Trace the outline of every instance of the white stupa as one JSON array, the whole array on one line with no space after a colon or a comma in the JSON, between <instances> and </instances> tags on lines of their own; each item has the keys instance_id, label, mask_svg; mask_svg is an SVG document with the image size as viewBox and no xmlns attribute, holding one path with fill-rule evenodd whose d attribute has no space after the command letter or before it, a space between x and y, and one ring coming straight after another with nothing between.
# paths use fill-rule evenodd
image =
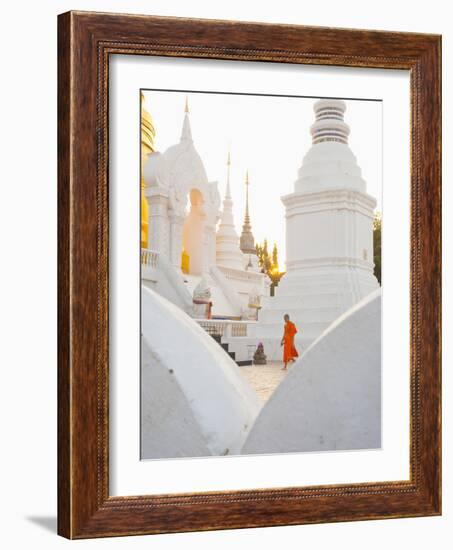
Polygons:
<instances>
[{"instance_id":1,"label":"white stupa","mask_svg":"<svg viewBox=\"0 0 453 550\"><path fill-rule=\"evenodd\" d=\"M216 262L217 266L242 270L244 262L244 256L239 247L239 238L235 226L233 214L233 203L231 195L230 182L230 174L231 156L228 152L227 167L227 179L226 190L223 205L223 210L216 236Z\"/></svg>"},{"instance_id":2,"label":"white stupa","mask_svg":"<svg viewBox=\"0 0 453 550\"><path fill-rule=\"evenodd\" d=\"M283 314L288 313L299 329L297 341L305 347L309 344L339 316L379 286L373 272L373 218L376 200L366 193L366 184L362 177L354 155L348 145L349 126L344 122L345 102L340 100L321 100L313 105L317 121L311 126L312 146L305 156L294 186L294 192L281 198L286 210L286 226L287 272L276 289L275 297L265 299L255 335L262 341L268 340L266 354L280 358L281 352L279 345L283 324Z\"/></svg>"},{"instance_id":3,"label":"white stupa","mask_svg":"<svg viewBox=\"0 0 453 550\"><path fill-rule=\"evenodd\" d=\"M156 151L149 156L144 167L145 193L149 206L149 248L165 256L179 273L181 269L181 256L183 248L190 258L190 272L200 277L208 272L210 266L215 264L216 253L215 248L215 231L219 216L220 196L216 180L209 182L203 161L195 146L192 134L188 101L186 100L181 136L179 142L169 147L162 153Z\"/></svg>"},{"instance_id":4,"label":"white stupa","mask_svg":"<svg viewBox=\"0 0 453 550\"><path fill-rule=\"evenodd\" d=\"M209 181L203 160L196 148L192 134L188 101L186 101L180 140L162 152L155 151L148 155L144 167L144 194L148 204L148 249L142 250L142 284L155 291L191 315L197 317L205 307L198 303L199 284L203 280L210 289L212 306L211 313L213 317L238 320L243 317L249 319L250 295L269 293L265 275L258 270L250 271L246 269L246 259L240 248L240 241L234 225L233 206L230 189L230 165L228 165L226 194L222 214L219 209L221 201L217 181Z\"/></svg>"}]
</instances>

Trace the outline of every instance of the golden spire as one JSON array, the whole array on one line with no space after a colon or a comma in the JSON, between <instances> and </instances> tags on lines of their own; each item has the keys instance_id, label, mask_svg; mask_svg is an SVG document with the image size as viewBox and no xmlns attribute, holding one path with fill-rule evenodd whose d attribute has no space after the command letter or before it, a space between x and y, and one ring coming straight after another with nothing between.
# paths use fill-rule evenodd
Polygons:
<instances>
[{"instance_id":1,"label":"golden spire","mask_svg":"<svg viewBox=\"0 0 453 550\"><path fill-rule=\"evenodd\" d=\"M188 96L186 95L185 103L185 107L184 111L187 115L188 114L190 113L189 106Z\"/></svg>"},{"instance_id":2,"label":"golden spire","mask_svg":"<svg viewBox=\"0 0 453 550\"><path fill-rule=\"evenodd\" d=\"M144 187L145 187L143 174L144 164L150 153L154 152L154 146L155 130L151 116L145 107L145 97L142 91L141 94L141 248L148 248L148 218L149 214L148 209L148 204L144 192Z\"/></svg>"},{"instance_id":3,"label":"golden spire","mask_svg":"<svg viewBox=\"0 0 453 550\"><path fill-rule=\"evenodd\" d=\"M146 160L147 156L155 150L154 145L155 131L153 123L151 116L145 107L145 97L142 91L141 93L141 134L142 156L142 165Z\"/></svg>"},{"instance_id":4,"label":"golden spire","mask_svg":"<svg viewBox=\"0 0 453 550\"><path fill-rule=\"evenodd\" d=\"M254 238L250 221L249 210L249 187L250 183L249 178L249 173L247 169L245 180L246 192L246 196L245 213L244 220L241 237L240 238L240 247L242 251L246 254L255 254L256 252Z\"/></svg>"}]
</instances>

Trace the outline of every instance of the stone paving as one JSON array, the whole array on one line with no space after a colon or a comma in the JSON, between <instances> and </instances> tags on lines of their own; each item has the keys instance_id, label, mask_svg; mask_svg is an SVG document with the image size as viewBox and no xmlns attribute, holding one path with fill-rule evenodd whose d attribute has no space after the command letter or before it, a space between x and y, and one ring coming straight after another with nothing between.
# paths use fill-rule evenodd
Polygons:
<instances>
[{"instance_id":1,"label":"stone paving","mask_svg":"<svg viewBox=\"0 0 453 550\"><path fill-rule=\"evenodd\" d=\"M240 372L255 390L259 398L263 403L267 401L276 388L283 379L287 373L287 371L282 370L283 362L268 362L268 365L257 365L240 367Z\"/></svg>"}]
</instances>

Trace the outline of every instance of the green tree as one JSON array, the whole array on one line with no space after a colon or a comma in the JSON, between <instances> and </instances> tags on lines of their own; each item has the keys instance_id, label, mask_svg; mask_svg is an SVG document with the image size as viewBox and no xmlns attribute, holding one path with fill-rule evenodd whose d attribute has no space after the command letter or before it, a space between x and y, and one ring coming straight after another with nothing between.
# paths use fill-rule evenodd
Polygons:
<instances>
[{"instance_id":1,"label":"green tree","mask_svg":"<svg viewBox=\"0 0 453 550\"><path fill-rule=\"evenodd\" d=\"M263 253L263 260L262 267L264 268L264 272L268 274L269 272L272 268L272 263L271 259L269 255L268 247L268 243L267 239L264 239L263 246L262 245Z\"/></svg>"},{"instance_id":2,"label":"green tree","mask_svg":"<svg viewBox=\"0 0 453 550\"><path fill-rule=\"evenodd\" d=\"M279 271L278 256L278 252L277 245L278 244L274 243L272 254L272 271Z\"/></svg>"},{"instance_id":3,"label":"green tree","mask_svg":"<svg viewBox=\"0 0 453 550\"><path fill-rule=\"evenodd\" d=\"M258 258L258 262L261 267L263 264L263 251L262 246L258 243L257 242L255 246L256 248L256 253Z\"/></svg>"},{"instance_id":4,"label":"green tree","mask_svg":"<svg viewBox=\"0 0 453 550\"><path fill-rule=\"evenodd\" d=\"M266 274L271 280L271 295L274 295L274 289L278 284L280 280L285 273L279 270L278 259L278 250L277 245L275 242L272 251L272 255L269 254L267 238L265 239L262 244L257 244L256 246L259 264L262 269L262 272Z\"/></svg>"},{"instance_id":5,"label":"green tree","mask_svg":"<svg viewBox=\"0 0 453 550\"><path fill-rule=\"evenodd\" d=\"M266 268L267 263L268 264L269 260L268 249L267 240L265 239L262 244L258 243L256 243L256 248L258 259L259 266L263 268L262 271L265 272Z\"/></svg>"},{"instance_id":6,"label":"green tree","mask_svg":"<svg viewBox=\"0 0 453 550\"><path fill-rule=\"evenodd\" d=\"M378 281L381 285L381 238L382 220L380 212L376 212L373 222L373 236L374 258L374 273Z\"/></svg>"}]
</instances>

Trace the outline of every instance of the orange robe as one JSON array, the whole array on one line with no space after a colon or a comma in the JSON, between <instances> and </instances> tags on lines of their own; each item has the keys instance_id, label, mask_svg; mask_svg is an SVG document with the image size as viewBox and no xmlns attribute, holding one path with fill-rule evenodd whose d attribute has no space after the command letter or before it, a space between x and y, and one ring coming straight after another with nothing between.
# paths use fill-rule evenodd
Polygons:
<instances>
[{"instance_id":1,"label":"orange robe","mask_svg":"<svg viewBox=\"0 0 453 550\"><path fill-rule=\"evenodd\" d=\"M298 357L298 353L294 345L294 337L297 332L297 329L293 322L289 321L285 323L283 340L284 338L283 360L286 365L289 361Z\"/></svg>"}]
</instances>

